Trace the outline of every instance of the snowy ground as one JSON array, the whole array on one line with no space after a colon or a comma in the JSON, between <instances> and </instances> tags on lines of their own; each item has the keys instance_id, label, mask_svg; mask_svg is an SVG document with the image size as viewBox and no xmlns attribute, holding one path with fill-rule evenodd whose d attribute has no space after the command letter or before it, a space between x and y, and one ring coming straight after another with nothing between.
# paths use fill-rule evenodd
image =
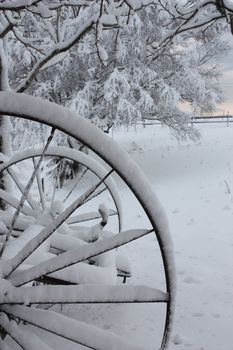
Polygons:
<instances>
[{"instance_id":1,"label":"snowy ground","mask_svg":"<svg viewBox=\"0 0 233 350\"><path fill-rule=\"evenodd\" d=\"M232 230L233 212L233 126L227 127L223 125L206 125L199 126L202 136L201 140L195 143L191 142L178 143L169 133L166 129L156 126L127 133L113 135L131 154L134 159L144 170L157 194L165 207L169 218L175 253L178 287L173 341L169 349L215 350L232 348L233 340L232 326L233 318L233 276L232 271L233 259L232 255L233 247L233 234ZM150 242L145 240L143 248L144 253L143 257L148 267L149 253L151 248ZM153 344L147 344L151 349ZM145 264L142 259L141 264Z\"/></svg>"},{"instance_id":2,"label":"snowy ground","mask_svg":"<svg viewBox=\"0 0 233 350\"><path fill-rule=\"evenodd\" d=\"M127 131L116 132L111 136L123 146L144 171L167 212L174 244L177 278L177 297L173 336L169 350L208 350L231 349L233 342L232 324L233 318L233 284L232 265L233 235L232 231L233 211L233 126L218 125L198 125L203 137L196 143L190 141L179 143L172 137L167 129L156 126ZM63 311L73 317L84 320L120 334L148 349L158 350L163 324L159 321L164 319L164 305L96 305L73 307L66 307ZM163 288L164 281L158 247L154 235L152 234L123 248L123 253L130 258L134 276L126 283L138 283ZM148 227L148 222L144 219L143 214L123 184L118 180L119 187L124 208L124 228L140 227ZM48 340L58 350L84 349L84 347L65 342L59 338Z\"/></svg>"}]
</instances>

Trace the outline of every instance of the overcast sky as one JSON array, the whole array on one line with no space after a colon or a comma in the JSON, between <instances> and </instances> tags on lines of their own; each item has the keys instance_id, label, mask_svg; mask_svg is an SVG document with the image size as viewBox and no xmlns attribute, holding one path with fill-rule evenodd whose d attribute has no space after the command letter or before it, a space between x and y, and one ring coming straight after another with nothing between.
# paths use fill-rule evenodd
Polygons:
<instances>
[{"instance_id":1,"label":"overcast sky","mask_svg":"<svg viewBox=\"0 0 233 350\"><path fill-rule=\"evenodd\" d=\"M229 41L230 39L230 43L232 43L232 51L226 56L221 59L221 62L223 66L223 75L220 81L220 84L223 90L224 98L225 99L224 103L220 104L217 112L221 114L227 114L228 112L233 115L233 36L230 36Z\"/></svg>"}]
</instances>

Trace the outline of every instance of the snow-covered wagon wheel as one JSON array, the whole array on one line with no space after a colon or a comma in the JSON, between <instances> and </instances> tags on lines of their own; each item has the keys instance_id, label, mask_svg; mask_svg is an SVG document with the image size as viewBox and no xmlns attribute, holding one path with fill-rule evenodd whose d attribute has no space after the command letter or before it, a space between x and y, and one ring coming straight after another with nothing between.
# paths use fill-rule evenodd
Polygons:
<instances>
[{"instance_id":1,"label":"snow-covered wagon wheel","mask_svg":"<svg viewBox=\"0 0 233 350\"><path fill-rule=\"evenodd\" d=\"M0 172L4 177L4 172L8 174L15 184L19 194L25 194L25 190L26 186L29 182L33 184L32 180L34 177L34 188L30 188L33 192L33 197L29 192L25 197L26 202L21 208L19 213L28 216L27 220L20 217L15 221L14 226L18 231L22 231L29 225L31 216L31 223L43 215L66 207L72 197L82 182L87 185L85 177L89 177L89 182L93 182L96 179L100 180L104 179L108 172L105 168L94 159L81 151L64 147L49 147L45 153L43 148L30 149L15 153L12 157L1 163L0 168ZM82 168L79 175L75 178L70 187L63 191L62 196L57 196L58 188L58 183L57 179L47 179L46 172L51 173L51 168L45 169L48 162L52 163L53 159L66 160L78 163ZM114 207L108 211L108 216L113 217L117 216L117 228L120 232L122 224L122 215L121 202L116 185L111 177L107 177L99 188L81 205L83 205L99 196L107 190L112 200ZM85 210L85 213L69 217L67 223L74 228L74 225L83 222L91 222L102 217L100 211L87 213ZM19 201L12 193L10 194L0 188L0 198L11 207L17 209L19 205ZM2 214L2 219L8 228L11 226L12 220L8 211ZM21 174L29 173L27 178L22 179ZM42 160L40 167L36 168L39 159Z\"/></svg>"},{"instance_id":2,"label":"snow-covered wagon wheel","mask_svg":"<svg viewBox=\"0 0 233 350\"><path fill-rule=\"evenodd\" d=\"M54 210L52 215L32 215L32 211L39 213L37 208L32 208L37 204L28 195L31 184L27 183L12 219L13 223L17 220L19 211L25 212L26 229L19 238L14 238L12 224L6 230L2 243L0 262L0 349L9 349L8 342L10 338L21 348L27 350L40 350L57 348L58 341L51 342L45 334L51 334L69 341L74 345L68 349L82 349L87 348L103 350L125 349L143 349L121 336L109 331L70 317L51 308L43 308L42 305L69 304L86 304L159 303L165 306L165 317L162 321L163 331L160 349L166 349L170 335L174 301L174 264L169 232L165 215L145 176L130 158L116 143L88 121L81 118L75 113L53 103L29 96L4 91L0 95L0 115L11 116L32 120L52 127L52 131L43 150L27 152L28 157L34 157L34 179L39 181L39 168L45 156L49 154L49 144L55 130L59 130L83 143L103 160L105 173L97 174L98 180L74 199L64 210ZM111 184L106 182L113 174L120 177L131 191L145 214L147 226L142 229L137 227L136 220L132 220L133 228L114 234L103 230L108 215L105 207L99 207L101 221L86 230L84 237L80 236L65 235L68 241L62 240L63 245L67 243L66 251L56 255L47 250L56 235L67 233L67 222L86 200L95 194L104 182L116 202L117 197ZM114 274L116 267L113 261L115 249L154 232L159 247L164 274L165 290L161 290L143 285L117 284ZM43 278L56 279L56 285L41 284L37 286L31 286L34 281L43 281ZM68 279L67 285L58 283ZM88 265L90 260L97 265ZM10 193L8 200L13 203ZM10 176L15 177L11 170ZM32 222L32 218L39 220ZM4 231L3 224L0 231ZM42 337L39 331L44 332Z\"/></svg>"}]
</instances>

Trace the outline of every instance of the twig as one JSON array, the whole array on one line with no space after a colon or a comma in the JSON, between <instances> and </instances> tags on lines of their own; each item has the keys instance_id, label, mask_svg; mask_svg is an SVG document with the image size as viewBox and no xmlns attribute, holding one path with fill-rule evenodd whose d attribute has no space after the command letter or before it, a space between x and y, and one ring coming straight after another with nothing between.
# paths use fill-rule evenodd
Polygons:
<instances>
[{"instance_id":1,"label":"twig","mask_svg":"<svg viewBox=\"0 0 233 350\"><path fill-rule=\"evenodd\" d=\"M231 194L231 191L228 183L225 179L224 182L226 186L227 191L226 192L227 194Z\"/></svg>"},{"instance_id":2,"label":"twig","mask_svg":"<svg viewBox=\"0 0 233 350\"><path fill-rule=\"evenodd\" d=\"M67 195L63 200L63 203L67 200L73 191L77 186L80 182L86 173L89 169L87 167L78 178L74 185L71 189Z\"/></svg>"}]
</instances>

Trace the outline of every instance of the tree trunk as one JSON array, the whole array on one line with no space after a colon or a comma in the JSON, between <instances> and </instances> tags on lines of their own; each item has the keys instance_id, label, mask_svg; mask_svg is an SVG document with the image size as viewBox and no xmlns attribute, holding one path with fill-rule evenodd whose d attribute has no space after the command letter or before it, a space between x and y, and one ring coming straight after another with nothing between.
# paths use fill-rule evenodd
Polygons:
<instances>
[{"instance_id":1,"label":"tree trunk","mask_svg":"<svg viewBox=\"0 0 233 350\"><path fill-rule=\"evenodd\" d=\"M9 156L11 153L11 125L10 118L6 116L0 116L0 162L4 161L3 160L4 156ZM3 38L0 42L0 91L5 91L9 90L8 77L8 67L7 52L5 42ZM1 173L0 176L0 188L5 190L9 190L9 183L6 175ZM4 210L6 208L6 204L0 197L0 209Z\"/></svg>"}]
</instances>

